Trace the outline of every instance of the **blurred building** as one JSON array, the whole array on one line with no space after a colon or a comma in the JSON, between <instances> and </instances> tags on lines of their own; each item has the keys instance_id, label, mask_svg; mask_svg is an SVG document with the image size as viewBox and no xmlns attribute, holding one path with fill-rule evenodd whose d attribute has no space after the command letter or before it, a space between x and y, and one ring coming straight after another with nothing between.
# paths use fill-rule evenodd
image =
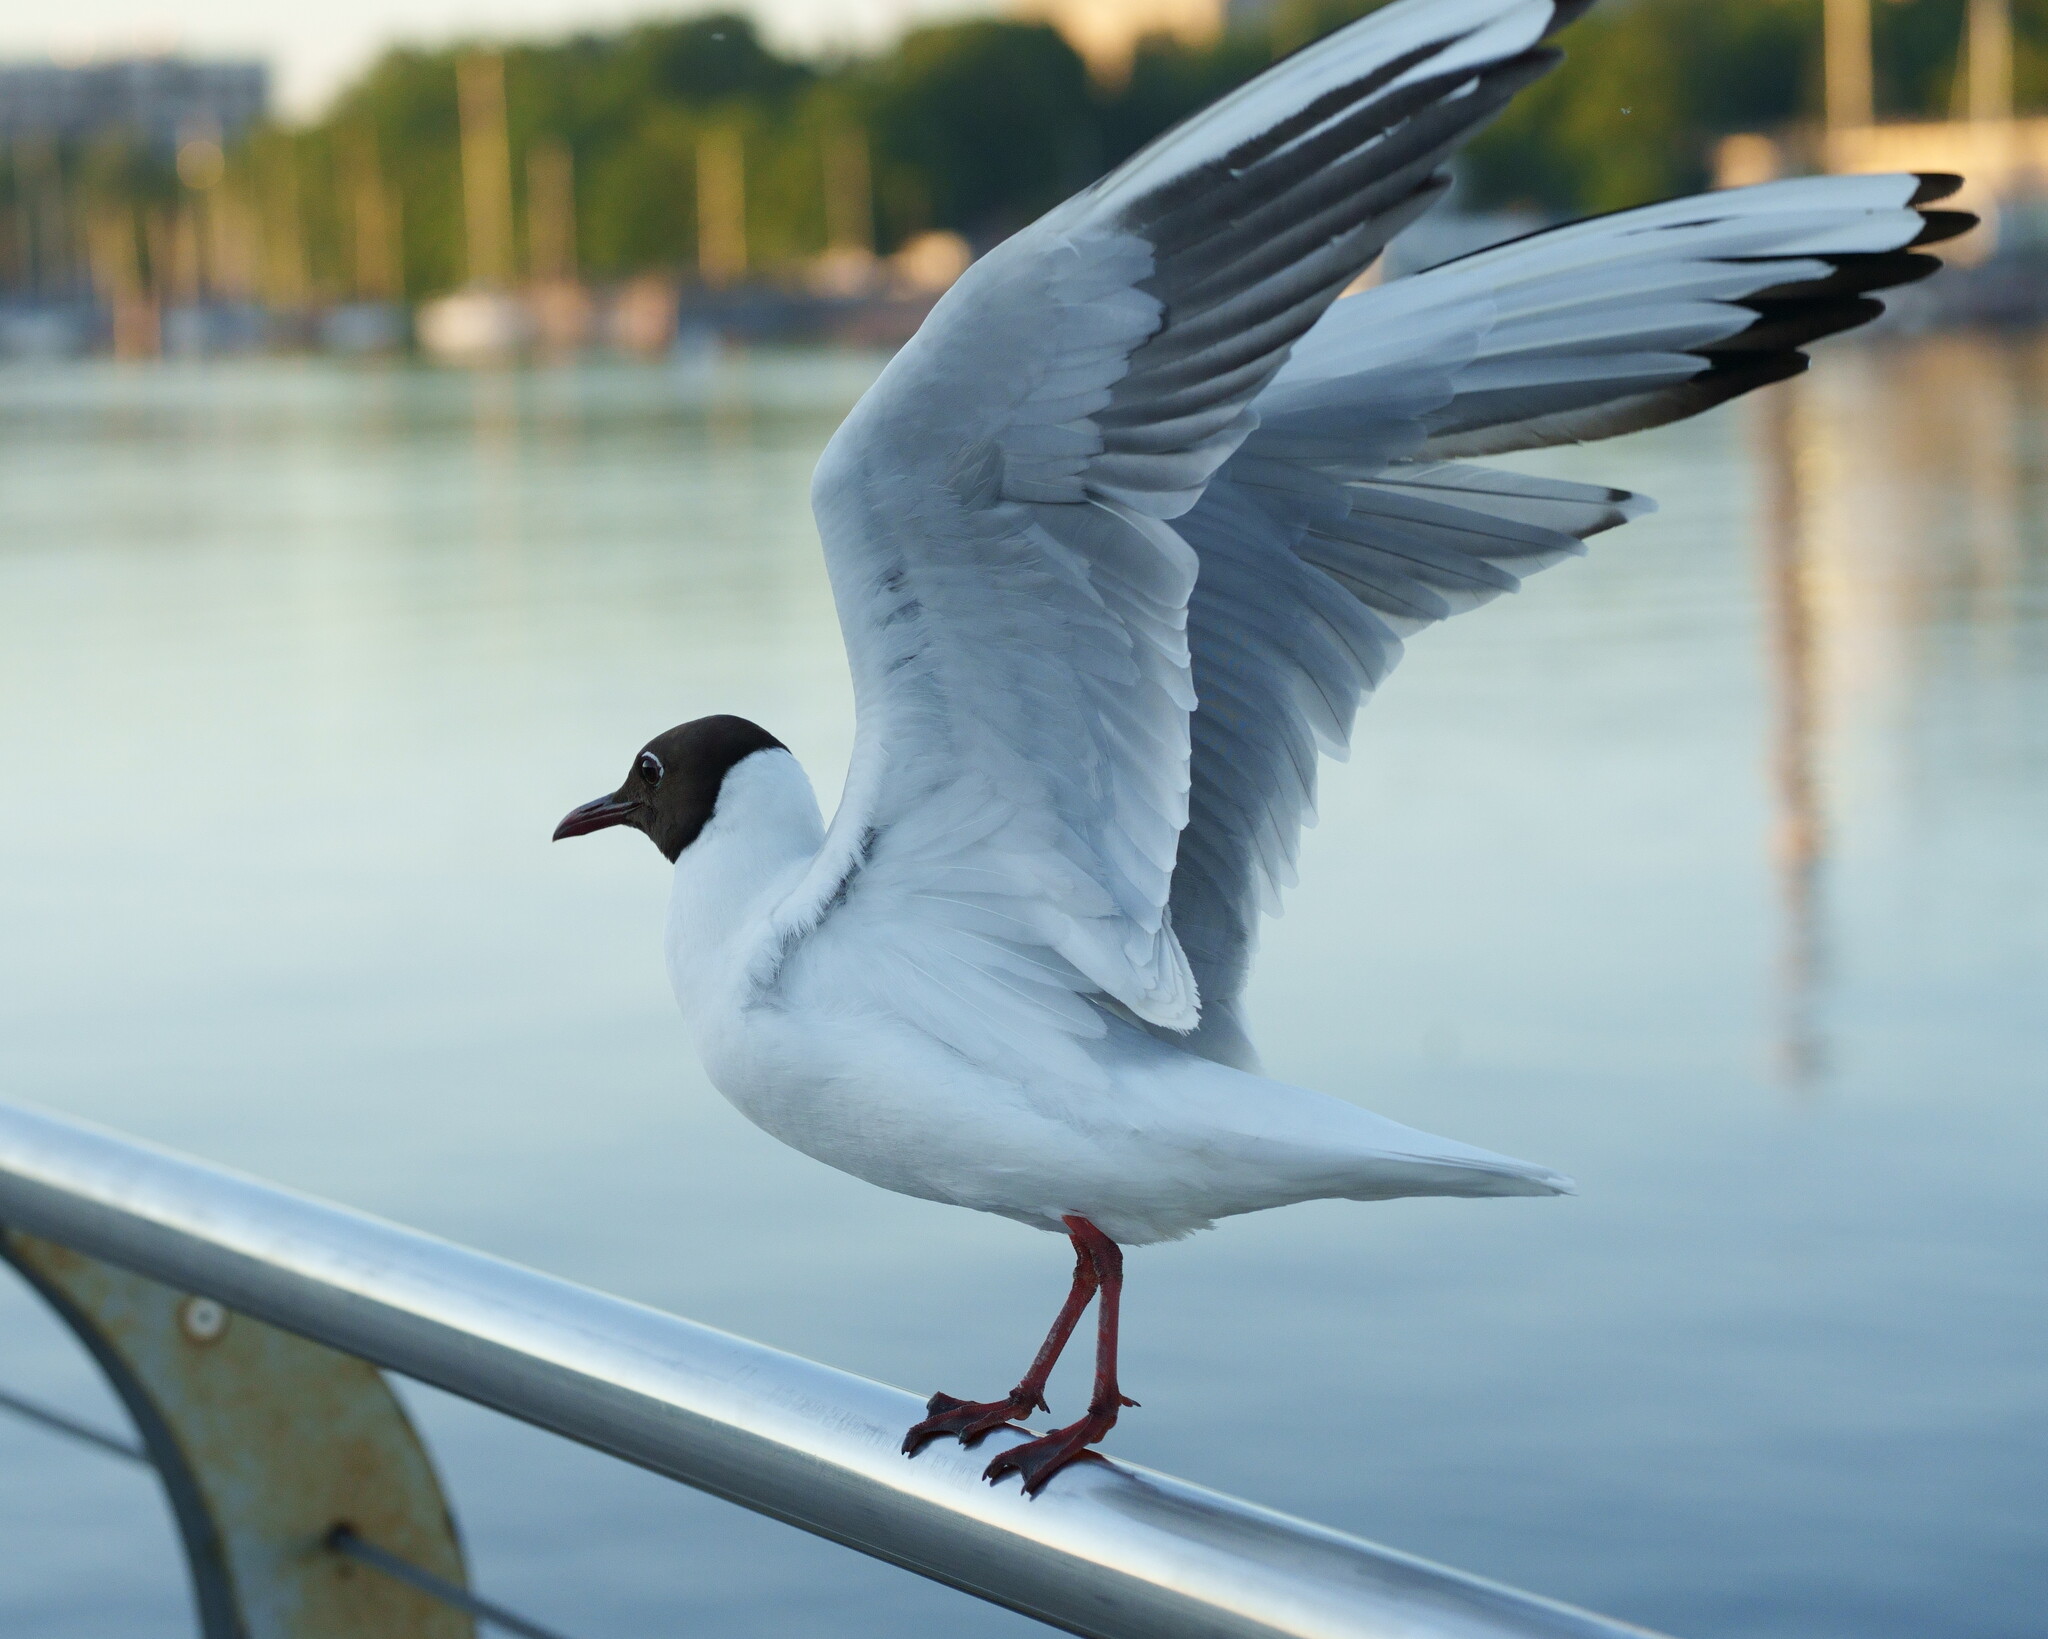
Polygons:
<instances>
[{"instance_id":1,"label":"blurred building","mask_svg":"<svg viewBox=\"0 0 2048 1639\"><path fill-rule=\"evenodd\" d=\"M1824 121L1771 133L1739 133L1723 139L1714 158L1717 186L1740 186L1803 173L1949 172L1964 179L1953 205L1979 215L1981 227L1941 247L1942 260L1968 267L2004 251L2039 260L2048 245L2048 118L2014 116L2015 65L2012 0L1968 0L1962 10L1957 73L1949 119L1880 120L1876 109L1871 0L1826 0L1823 9ZM2037 270L2028 269L2018 290L2003 289L1999 277L1943 284L1944 300L2007 310L1977 312L1972 316L2037 319L2048 311Z\"/></svg>"},{"instance_id":2,"label":"blurred building","mask_svg":"<svg viewBox=\"0 0 2048 1639\"><path fill-rule=\"evenodd\" d=\"M1015 14L1050 21L1079 53L1099 80L1114 83L1127 76L1138 41L1148 36L1167 35L1197 44L1214 38L1225 24L1225 0L1016 0Z\"/></svg>"},{"instance_id":3,"label":"blurred building","mask_svg":"<svg viewBox=\"0 0 2048 1639\"><path fill-rule=\"evenodd\" d=\"M72 65L41 61L0 63L0 144L45 139L67 141L125 132L167 151L200 134L216 141L231 137L266 114L269 100L269 68L260 61L191 59L166 55L107 59Z\"/></svg>"}]
</instances>

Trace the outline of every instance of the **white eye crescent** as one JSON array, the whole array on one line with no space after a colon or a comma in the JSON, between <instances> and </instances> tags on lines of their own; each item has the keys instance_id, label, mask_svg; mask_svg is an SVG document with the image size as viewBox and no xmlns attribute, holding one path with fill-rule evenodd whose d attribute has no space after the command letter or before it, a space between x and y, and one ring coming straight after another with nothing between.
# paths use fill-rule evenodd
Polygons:
<instances>
[{"instance_id":1,"label":"white eye crescent","mask_svg":"<svg viewBox=\"0 0 2048 1639\"><path fill-rule=\"evenodd\" d=\"M639 756L636 766L637 772L650 787L658 785L665 771L660 759L650 751L643 751Z\"/></svg>"}]
</instances>

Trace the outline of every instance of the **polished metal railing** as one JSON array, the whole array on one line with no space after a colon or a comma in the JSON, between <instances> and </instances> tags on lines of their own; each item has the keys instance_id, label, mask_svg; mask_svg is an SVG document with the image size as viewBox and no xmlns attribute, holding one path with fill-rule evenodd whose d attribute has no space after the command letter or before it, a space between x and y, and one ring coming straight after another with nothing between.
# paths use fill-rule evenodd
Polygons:
<instances>
[{"instance_id":1,"label":"polished metal railing","mask_svg":"<svg viewBox=\"0 0 2048 1639\"><path fill-rule=\"evenodd\" d=\"M182 1348L198 1352L234 1316L414 1378L998 1604L1098 1639L1232 1639L1280 1635L1354 1639L1621 1639L1642 1630L1435 1565L1117 1461L1077 1464L1035 1499L981 1480L989 1452L1023 1436L1000 1430L976 1453L944 1441L907 1460L898 1441L924 1408L912 1395L50 1113L0 1103L0 1226L155 1283L177 1296ZM63 1308L87 1306L87 1278L31 1274ZM156 1400L177 1394L193 1367L165 1356ZM336 1518L313 1535L345 1529L377 1543L369 1526Z\"/></svg>"}]
</instances>

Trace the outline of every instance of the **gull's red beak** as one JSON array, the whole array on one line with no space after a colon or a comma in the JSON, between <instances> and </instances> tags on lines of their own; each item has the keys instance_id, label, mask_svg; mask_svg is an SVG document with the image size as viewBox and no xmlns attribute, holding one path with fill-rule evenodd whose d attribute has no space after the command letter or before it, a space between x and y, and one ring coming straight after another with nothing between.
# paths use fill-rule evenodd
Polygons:
<instances>
[{"instance_id":1,"label":"gull's red beak","mask_svg":"<svg viewBox=\"0 0 2048 1639\"><path fill-rule=\"evenodd\" d=\"M615 794L611 794L581 805L565 816L554 830L552 840L560 840L631 822L641 812L642 804Z\"/></svg>"}]
</instances>

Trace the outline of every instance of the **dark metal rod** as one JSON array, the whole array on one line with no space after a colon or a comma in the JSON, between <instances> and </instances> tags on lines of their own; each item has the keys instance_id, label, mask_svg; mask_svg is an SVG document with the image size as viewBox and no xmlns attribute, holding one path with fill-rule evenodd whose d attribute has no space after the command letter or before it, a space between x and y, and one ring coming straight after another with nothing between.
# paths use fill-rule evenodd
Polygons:
<instances>
[{"instance_id":1,"label":"dark metal rod","mask_svg":"<svg viewBox=\"0 0 2048 1639\"><path fill-rule=\"evenodd\" d=\"M327 1549L370 1567L470 1615L527 1639L564 1639L557 1631L542 1627L433 1574L362 1538L346 1525L336 1525L324 1541Z\"/></svg>"},{"instance_id":2,"label":"dark metal rod","mask_svg":"<svg viewBox=\"0 0 2048 1639\"><path fill-rule=\"evenodd\" d=\"M469 1615L527 1639L565 1639L560 1633L529 1621L503 1607L479 1597L366 1540L344 1525L333 1528L324 1544L329 1550L371 1567ZM0 1388L0 1409L75 1440L149 1468L155 1466L142 1447Z\"/></svg>"},{"instance_id":3,"label":"dark metal rod","mask_svg":"<svg viewBox=\"0 0 2048 1639\"><path fill-rule=\"evenodd\" d=\"M0 1390L0 1408L55 1432L144 1466L155 1466L139 1444L74 1420L70 1417L4 1390Z\"/></svg>"}]
</instances>

